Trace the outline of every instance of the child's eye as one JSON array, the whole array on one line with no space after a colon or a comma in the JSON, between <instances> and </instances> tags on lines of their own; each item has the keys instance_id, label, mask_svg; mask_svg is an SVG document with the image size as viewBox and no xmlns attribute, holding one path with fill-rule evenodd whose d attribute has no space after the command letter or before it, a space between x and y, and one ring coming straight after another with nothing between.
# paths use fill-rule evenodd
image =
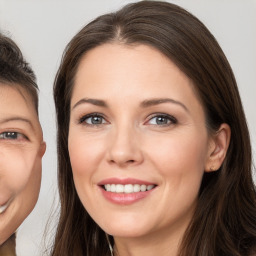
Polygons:
<instances>
[{"instance_id":1,"label":"child's eye","mask_svg":"<svg viewBox=\"0 0 256 256\"><path fill-rule=\"evenodd\" d=\"M17 140L22 139L26 139L28 138L24 135L18 132L8 131L4 132L0 134L0 139L5 140Z\"/></svg>"},{"instance_id":2,"label":"child's eye","mask_svg":"<svg viewBox=\"0 0 256 256\"><path fill-rule=\"evenodd\" d=\"M177 119L172 116L164 114L158 114L150 118L148 122L147 123L147 124L154 125L167 126L172 124L176 124L177 123Z\"/></svg>"},{"instance_id":3,"label":"child's eye","mask_svg":"<svg viewBox=\"0 0 256 256\"><path fill-rule=\"evenodd\" d=\"M101 125L107 123L107 122L104 117L99 114L88 114L90 115L86 115L82 117L79 121L79 123L82 123L88 125Z\"/></svg>"}]
</instances>

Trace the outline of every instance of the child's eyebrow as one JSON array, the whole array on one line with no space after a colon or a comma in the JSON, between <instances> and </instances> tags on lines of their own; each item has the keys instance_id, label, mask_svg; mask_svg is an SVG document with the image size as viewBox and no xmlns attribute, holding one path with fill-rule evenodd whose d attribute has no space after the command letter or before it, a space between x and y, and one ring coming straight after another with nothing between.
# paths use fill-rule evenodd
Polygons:
<instances>
[{"instance_id":1,"label":"child's eyebrow","mask_svg":"<svg viewBox=\"0 0 256 256\"><path fill-rule=\"evenodd\" d=\"M14 121L19 121L24 122L30 125L33 130L34 130L34 128L32 122L28 119L22 117L14 116L15 117L3 118L5 119L0 119L0 124L6 123Z\"/></svg>"}]
</instances>

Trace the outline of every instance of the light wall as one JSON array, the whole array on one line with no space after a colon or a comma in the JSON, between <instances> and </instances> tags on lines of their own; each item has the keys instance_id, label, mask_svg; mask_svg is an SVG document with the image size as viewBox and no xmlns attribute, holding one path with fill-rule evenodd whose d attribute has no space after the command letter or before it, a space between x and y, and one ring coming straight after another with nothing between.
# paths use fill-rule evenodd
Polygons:
<instances>
[{"instance_id":1,"label":"light wall","mask_svg":"<svg viewBox=\"0 0 256 256\"><path fill-rule=\"evenodd\" d=\"M21 48L27 60L31 64L37 75L40 92L40 118L44 133L44 137L47 143L47 151L43 161L43 175L41 191L38 203L35 209L18 230L17 246L18 256L41 256L44 249L44 230L55 197L55 207L58 202L56 190L56 154L55 117L52 93L52 86L55 74L59 64L64 47L78 30L88 22L97 16L116 9L131 1L111 0L77 0L73 1L69 0L0 0L0 30L10 36ZM199 1L193 0L170 1L178 4L195 14L210 30L216 37L227 56L235 73L248 121L255 156L256 142L256 54L256 0L203 0ZM55 219L52 216L52 225Z\"/></svg>"}]
</instances>

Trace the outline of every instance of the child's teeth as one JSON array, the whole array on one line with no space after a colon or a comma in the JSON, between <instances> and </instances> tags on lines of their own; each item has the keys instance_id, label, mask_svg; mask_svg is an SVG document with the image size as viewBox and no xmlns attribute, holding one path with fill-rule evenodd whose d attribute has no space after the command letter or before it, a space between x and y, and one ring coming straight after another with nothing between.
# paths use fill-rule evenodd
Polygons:
<instances>
[{"instance_id":1,"label":"child's teeth","mask_svg":"<svg viewBox=\"0 0 256 256\"><path fill-rule=\"evenodd\" d=\"M2 214L6 209L8 205L9 204L4 204L6 205L0 206L0 214Z\"/></svg>"},{"instance_id":2,"label":"child's teeth","mask_svg":"<svg viewBox=\"0 0 256 256\"><path fill-rule=\"evenodd\" d=\"M105 190L109 192L120 193L129 193L144 192L152 189L156 186L154 185L149 185L129 184L124 185L120 184L108 184L104 185Z\"/></svg>"}]
</instances>

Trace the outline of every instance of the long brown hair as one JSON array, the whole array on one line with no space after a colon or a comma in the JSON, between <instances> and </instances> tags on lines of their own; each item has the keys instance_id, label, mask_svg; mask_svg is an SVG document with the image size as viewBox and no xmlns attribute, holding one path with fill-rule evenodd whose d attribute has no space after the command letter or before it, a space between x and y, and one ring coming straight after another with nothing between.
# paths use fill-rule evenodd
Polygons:
<instances>
[{"instance_id":1,"label":"long brown hair","mask_svg":"<svg viewBox=\"0 0 256 256\"><path fill-rule=\"evenodd\" d=\"M231 255L244 256L249 255L256 241L256 214L255 189L252 178L252 168L250 140L245 117L234 75L224 54L214 37L198 19L188 12L176 5L164 2L142 1L134 4L129 4L117 12L101 16L84 27L71 41L65 50L61 64L55 79L54 94L57 114L58 132L58 179L61 204L60 215L55 241L52 252L54 256L86 255L95 256L109 255L108 244L104 233L88 214L79 199L74 184L67 143L70 113L70 101L76 73L82 56L91 49L105 43L117 42L128 45L145 44L156 48L170 59L192 80L205 111L207 128L211 132L217 131L221 123L227 123L231 128L232 135L229 148L222 167L217 172L205 173L198 197L198 204L190 224L184 236L179 255L202 256L212 256Z\"/></svg>"}]
</instances>

